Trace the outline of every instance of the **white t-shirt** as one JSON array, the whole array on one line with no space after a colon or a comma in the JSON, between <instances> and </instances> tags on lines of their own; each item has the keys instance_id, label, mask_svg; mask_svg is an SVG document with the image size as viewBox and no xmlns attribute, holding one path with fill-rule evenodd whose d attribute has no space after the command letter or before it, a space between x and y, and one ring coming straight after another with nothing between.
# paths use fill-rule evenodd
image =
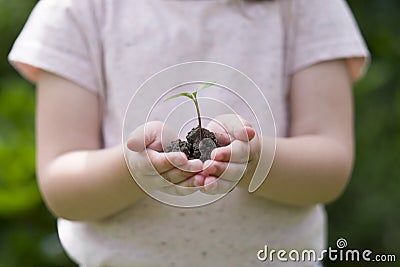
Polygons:
<instances>
[{"instance_id":1,"label":"white t-shirt","mask_svg":"<svg viewBox=\"0 0 400 267\"><path fill-rule=\"evenodd\" d=\"M37 4L8 57L21 73L33 81L39 68L66 78L99 95L102 101L104 143L106 147L120 144L123 116L130 98L140 84L153 74L173 64L197 60L206 60L224 63L242 71L255 81L268 99L274 116L278 136L286 136L288 124L287 80L290 75L298 70L321 61L347 57L350 72L354 79L361 75L368 52L350 11L343 0L282 0L240 3L228 0L139 0L135 1L73 0L42 0ZM259 262L256 253L266 245L272 249L298 250L309 249L321 250L326 246L325 213L322 204L303 208L287 206L258 197L238 188L221 200L201 208L185 209L169 207L147 197L131 207L108 219L96 222L74 222L62 219L58 219L58 229L61 242L69 255L82 266L271 266L316 266L316 263L299 263Z\"/></svg>"}]
</instances>

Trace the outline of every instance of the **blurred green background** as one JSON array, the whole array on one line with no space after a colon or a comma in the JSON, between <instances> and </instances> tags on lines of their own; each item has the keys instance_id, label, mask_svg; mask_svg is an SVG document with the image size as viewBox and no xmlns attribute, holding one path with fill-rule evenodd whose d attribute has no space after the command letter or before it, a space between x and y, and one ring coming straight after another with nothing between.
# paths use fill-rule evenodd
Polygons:
<instances>
[{"instance_id":1,"label":"blurred green background","mask_svg":"<svg viewBox=\"0 0 400 267\"><path fill-rule=\"evenodd\" d=\"M396 253L399 265L400 231L400 161L400 30L399 24L400 1L392 0L383 1L375 0L366 1L348 0L350 5L360 26L372 55L372 63L366 77L355 85L356 138L357 146L354 174L347 190L339 200L327 207L329 219L329 245L335 248L336 240L341 237L347 238L349 248L370 249L376 253ZM0 235L0 267L41 266L75 266L63 252L56 233L56 221L47 211L40 197L35 179L34 114L35 93L32 85L20 78L7 62L6 58L12 44L24 23L36 1L32 0L15 1L0 0ZM326 262L326 266L365 266L365 263ZM387 266L395 264L379 264Z\"/></svg>"}]
</instances>

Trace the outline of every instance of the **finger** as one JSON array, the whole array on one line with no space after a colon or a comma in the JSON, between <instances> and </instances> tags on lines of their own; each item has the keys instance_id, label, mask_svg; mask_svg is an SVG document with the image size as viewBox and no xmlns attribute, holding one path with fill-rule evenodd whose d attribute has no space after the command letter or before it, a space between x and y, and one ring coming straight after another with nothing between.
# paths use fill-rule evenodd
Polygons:
<instances>
[{"instance_id":1,"label":"finger","mask_svg":"<svg viewBox=\"0 0 400 267\"><path fill-rule=\"evenodd\" d=\"M212 160L229 162L244 163L249 161L250 153L250 143L237 140L234 140L230 145L214 149L211 153L211 158Z\"/></svg>"},{"instance_id":2,"label":"finger","mask_svg":"<svg viewBox=\"0 0 400 267\"><path fill-rule=\"evenodd\" d=\"M233 138L227 133L222 133L208 129L213 132L219 145L224 146L229 145L233 140Z\"/></svg>"},{"instance_id":3,"label":"finger","mask_svg":"<svg viewBox=\"0 0 400 267\"><path fill-rule=\"evenodd\" d=\"M244 128L244 132L240 135L243 136L239 139L238 137L238 139L243 141L247 141L247 142L252 140L255 136L256 132L255 132L254 128L246 126Z\"/></svg>"},{"instance_id":4,"label":"finger","mask_svg":"<svg viewBox=\"0 0 400 267\"><path fill-rule=\"evenodd\" d=\"M237 183L235 182L224 180L220 178L211 177L207 177L206 180L204 187L201 190L203 193L211 195L221 194L225 194L230 192L235 187Z\"/></svg>"},{"instance_id":5,"label":"finger","mask_svg":"<svg viewBox=\"0 0 400 267\"><path fill-rule=\"evenodd\" d=\"M163 178L170 182L174 184L177 184L188 179L189 178L193 176L193 173L181 171L181 170L174 168L162 174L161 174Z\"/></svg>"},{"instance_id":6,"label":"finger","mask_svg":"<svg viewBox=\"0 0 400 267\"><path fill-rule=\"evenodd\" d=\"M195 161L189 161L184 165L182 166L182 170L180 167L176 168L173 168L161 174L163 177L172 183L176 184L188 179L188 178L193 176L194 175L202 169L202 163L199 159Z\"/></svg>"},{"instance_id":7,"label":"finger","mask_svg":"<svg viewBox=\"0 0 400 267\"><path fill-rule=\"evenodd\" d=\"M247 163L238 163L213 161L211 165L201 173L203 176L207 177L211 176L230 181L236 181L240 180L243 176L245 172L247 167Z\"/></svg>"},{"instance_id":8,"label":"finger","mask_svg":"<svg viewBox=\"0 0 400 267\"><path fill-rule=\"evenodd\" d=\"M151 149L146 149L147 155L147 156L155 170L159 173L164 173L174 168L181 166L183 166L188 163L188 161L185 154L181 152L160 153Z\"/></svg>"},{"instance_id":9,"label":"finger","mask_svg":"<svg viewBox=\"0 0 400 267\"><path fill-rule=\"evenodd\" d=\"M204 187L202 188L202 192L206 192L208 191L210 192L218 187L217 182L218 178L217 177L209 176L205 178L204 183Z\"/></svg>"},{"instance_id":10,"label":"finger","mask_svg":"<svg viewBox=\"0 0 400 267\"><path fill-rule=\"evenodd\" d=\"M187 179L177 184L178 185L182 187L196 187L198 186L197 183L198 180L202 180L205 178L202 175L196 174L194 175L193 175Z\"/></svg>"},{"instance_id":11,"label":"finger","mask_svg":"<svg viewBox=\"0 0 400 267\"><path fill-rule=\"evenodd\" d=\"M239 116L234 114L228 114L222 115L217 117L214 121L210 123L208 127L222 134L219 138L223 141L227 140L226 134L232 137L231 138L243 141L250 141L255 135L255 131L252 127L251 124ZM222 127L224 131L221 130Z\"/></svg>"},{"instance_id":12,"label":"finger","mask_svg":"<svg viewBox=\"0 0 400 267\"><path fill-rule=\"evenodd\" d=\"M176 195L181 196L191 194L200 189L195 184L194 186L195 177L192 176L178 184L173 184L162 177L162 176L158 174L156 175L145 176L135 177L135 178L140 184L143 189L148 192L149 191L157 190L171 195Z\"/></svg>"},{"instance_id":13,"label":"finger","mask_svg":"<svg viewBox=\"0 0 400 267\"><path fill-rule=\"evenodd\" d=\"M176 136L173 131L164 125L164 123L157 121L153 121L142 125L138 127L131 133L127 143L128 148L133 151L140 152L148 148L161 152L163 151L162 141L165 142L172 141L175 136Z\"/></svg>"},{"instance_id":14,"label":"finger","mask_svg":"<svg viewBox=\"0 0 400 267\"><path fill-rule=\"evenodd\" d=\"M199 159L193 159L191 160L187 160L182 164L180 164L179 160L178 162L175 160L171 160L172 164L176 168L181 170L182 171L194 173L201 172L203 169L203 162ZM165 153L166 156L169 161L170 157L169 155L172 153L182 153L182 156L186 158L186 156L184 153L180 152L168 152L170 153ZM175 163L177 162L178 164Z\"/></svg>"},{"instance_id":15,"label":"finger","mask_svg":"<svg viewBox=\"0 0 400 267\"><path fill-rule=\"evenodd\" d=\"M237 129L235 133L229 133L224 130L218 129L212 129L216 127L207 127L207 129L213 132L218 142L221 146L225 146L231 143L235 139L247 142L253 139L255 135L255 131L253 128L245 126L245 127L239 130L238 131Z\"/></svg>"},{"instance_id":16,"label":"finger","mask_svg":"<svg viewBox=\"0 0 400 267\"><path fill-rule=\"evenodd\" d=\"M224 146L230 144L232 140L233 140L229 134L223 126L223 125L213 120L207 125L207 129L214 133L215 136L218 142L221 146Z\"/></svg>"},{"instance_id":17,"label":"finger","mask_svg":"<svg viewBox=\"0 0 400 267\"><path fill-rule=\"evenodd\" d=\"M170 184L167 186L160 189L160 191L161 191L168 194L180 196L185 196L193 193L199 190L199 188L194 185L194 182L197 176L193 176L176 185L174 184Z\"/></svg>"},{"instance_id":18,"label":"finger","mask_svg":"<svg viewBox=\"0 0 400 267\"><path fill-rule=\"evenodd\" d=\"M194 178L193 184L195 185L193 186L199 187L204 185L205 179L204 175L200 174L196 174L193 178Z\"/></svg>"},{"instance_id":19,"label":"finger","mask_svg":"<svg viewBox=\"0 0 400 267\"><path fill-rule=\"evenodd\" d=\"M228 165L228 162L219 161L213 160L208 160L203 164L208 166L201 172L201 175L206 176L204 177L213 176L218 177L224 172Z\"/></svg>"},{"instance_id":20,"label":"finger","mask_svg":"<svg viewBox=\"0 0 400 267\"><path fill-rule=\"evenodd\" d=\"M161 122L148 122L148 123L141 125L134 130L130 135L129 139L127 143L127 147L131 150L138 152L140 152L144 150L150 145L154 143L155 143L158 138L158 133L162 131L163 123ZM152 149L156 148L158 148L156 144L154 144Z\"/></svg>"}]
</instances>

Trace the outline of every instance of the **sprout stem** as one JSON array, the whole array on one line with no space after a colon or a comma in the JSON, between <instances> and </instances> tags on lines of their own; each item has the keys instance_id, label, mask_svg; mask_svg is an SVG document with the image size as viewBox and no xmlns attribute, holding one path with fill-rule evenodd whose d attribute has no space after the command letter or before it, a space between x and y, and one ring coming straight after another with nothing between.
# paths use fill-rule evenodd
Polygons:
<instances>
[{"instance_id":1,"label":"sprout stem","mask_svg":"<svg viewBox=\"0 0 400 267\"><path fill-rule=\"evenodd\" d=\"M203 134L199 106L197 98L197 93L202 90L211 86L215 84L215 82L207 82L209 83L205 83L198 87L197 87L195 91L191 93L185 92L184 92L171 96L164 100L164 102L175 98L183 96L192 99L195 105L197 113L198 121L199 133L199 137L201 141L203 138Z\"/></svg>"},{"instance_id":2,"label":"sprout stem","mask_svg":"<svg viewBox=\"0 0 400 267\"><path fill-rule=\"evenodd\" d=\"M199 140L202 140L203 139L202 130L201 118L200 113L197 97L194 97L193 100L195 104L196 109L198 118L199 135Z\"/></svg>"}]
</instances>

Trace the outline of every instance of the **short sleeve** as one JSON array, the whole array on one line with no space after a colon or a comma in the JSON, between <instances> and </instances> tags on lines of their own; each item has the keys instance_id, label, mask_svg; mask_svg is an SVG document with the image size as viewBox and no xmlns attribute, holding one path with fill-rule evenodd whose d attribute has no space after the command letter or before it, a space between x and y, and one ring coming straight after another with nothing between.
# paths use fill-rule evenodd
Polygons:
<instances>
[{"instance_id":1,"label":"short sleeve","mask_svg":"<svg viewBox=\"0 0 400 267\"><path fill-rule=\"evenodd\" d=\"M100 93L103 87L101 46L98 25L94 11L90 6L89 1L69 0L42 0L36 5L22 31L15 42L8 57L10 62L21 74L32 82L36 82L39 69L56 74L72 81L88 90L96 93Z\"/></svg>"},{"instance_id":2,"label":"short sleeve","mask_svg":"<svg viewBox=\"0 0 400 267\"><path fill-rule=\"evenodd\" d=\"M351 78L354 81L360 78L364 72L369 62L369 53L353 15L347 4L344 0L331 0L327 1L315 0L293 0L287 1L284 5L284 19L286 27L287 56L286 61L286 69L289 74L318 62L343 58L347 60Z\"/></svg>"}]
</instances>

